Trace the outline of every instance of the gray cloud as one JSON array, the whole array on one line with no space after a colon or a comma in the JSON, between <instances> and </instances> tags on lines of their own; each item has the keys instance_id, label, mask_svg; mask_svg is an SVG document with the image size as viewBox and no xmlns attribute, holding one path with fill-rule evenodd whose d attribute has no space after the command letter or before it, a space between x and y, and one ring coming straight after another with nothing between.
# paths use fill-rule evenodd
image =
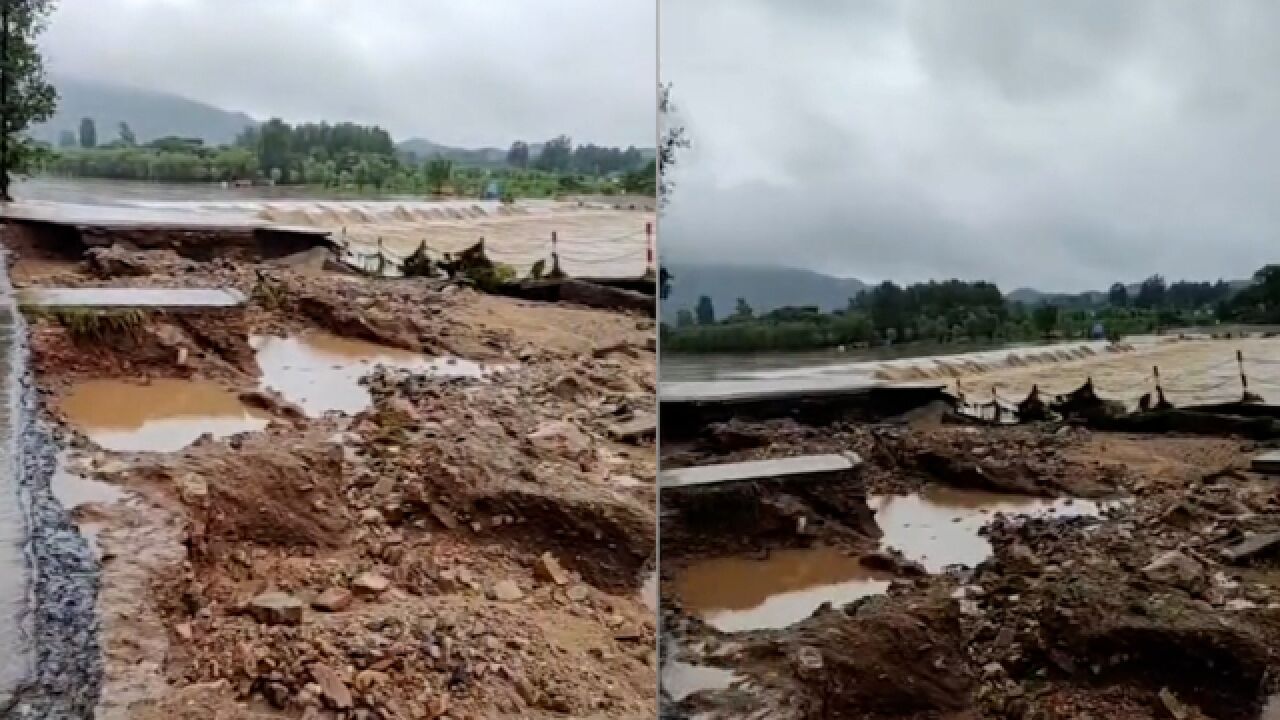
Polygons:
<instances>
[{"instance_id":1,"label":"gray cloud","mask_svg":"<svg viewBox=\"0 0 1280 720\"><path fill-rule=\"evenodd\" d=\"M1280 137L1274 129L1280 108L1280 5L1261 0L1221 4L1176 0L1054 2L1013 0L785 3L778 0L664 0L661 31L662 79L674 83L673 98L695 147L679 157L676 193L662 223L662 252L672 258L786 264L871 280L960 277L1053 290L1093 289L1159 272L1171 278L1242 278L1274 257L1280 226Z\"/></svg>"},{"instance_id":2,"label":"gray cloud","mask_svg":"<svg viewBox=\"0 0 1280 720\"><path fill-rule=\"evenodd\" d=\"M515 139L543 139L563 132L584 143L652 145L654 135L655 13L653 0L584 0L452 2L431 0L380 0L371 3L340 0L60 0L42 42L52 71L171 92L262 118L278 115L291 120L347 119L384 125L399 139L417 134L442 143L473 146L506 144Z\"/></svg>"}]
</instances>

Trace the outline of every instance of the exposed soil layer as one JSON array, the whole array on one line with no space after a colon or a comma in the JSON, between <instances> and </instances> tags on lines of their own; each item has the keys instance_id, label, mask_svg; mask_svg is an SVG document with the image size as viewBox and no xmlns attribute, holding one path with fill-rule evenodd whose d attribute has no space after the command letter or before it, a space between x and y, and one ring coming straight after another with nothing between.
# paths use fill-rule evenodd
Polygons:
<instances>
[{"instance_id":1,"label":"exposed soil layer","mask_svg":"<svg viewBox=\"0 0 1280 720\"><path fill-rule=\"evenodd\" d=\"M1045 497L1122 498L1096 516L1022 518L993 515L984 531L992 555L974 567L927 573L907 558L885 554L874 532L847 532L849 512L830 512L828 498L817 501L779 487L756 486L755 509L741 511L735 532L696 526L680 513L664 518L662 527L664 661L730 670L734 680L663 702L670 717L869 718L1257 718L1276 688L1280 659L1280 534L1280 508L1273 479L1246 470L1257 443L1226 437L1118 434L1044 426L981 429L925 422L899 426L839 425L817 429L786 421L713 425L694 441L664 451L664 464L693 464L851 450L866 459L857 488L835 488L831 498L916 493L931 487L976 489ZM675 580L682 570L710 557L747 556L815 545L835 547L897 577L886 588L839 607L819 606L811 616L784 628L722 632L680 604ZM761 507L787 508L788 517L761 525L746 520Z\"/></svg>"},{"instance_id":2,"label":"exposed soil layer","mask_svg":"<svg viewBox=\"0 0 1280 720\"><path fill-rule=\"evenodd\" d=\"M654 714L655 620L640 591L655 550L653 324L633 316L493 298L453 285L422 280L381 281L222 261L200 263L157 251L49 268L31 283L76 286L230 286L253 299L240 313L156 315L88 337L83 321L50 315L32 317L32 363L45 409L82 473L126 491L126 499L78 507L72 515L97 551L102 675L98 718L349 718L642 717ZM218 438L209 435L176 452L111 452L96 446L60 409L78 382L102 379L186 378L216 383L270 421L264 430ZM366 381L373 405L356 414L310 417L262 385L250 337L319 331L422 353L502 365L503 371L474 378L445 378L429 372L374 370Z\"/></svg>"}]
</instances>

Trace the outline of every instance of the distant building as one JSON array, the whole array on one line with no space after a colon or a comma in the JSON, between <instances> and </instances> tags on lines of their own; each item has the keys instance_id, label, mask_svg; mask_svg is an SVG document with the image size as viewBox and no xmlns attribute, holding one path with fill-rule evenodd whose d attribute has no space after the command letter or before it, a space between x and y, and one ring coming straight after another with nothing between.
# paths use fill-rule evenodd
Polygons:
<instances>
[{"instance_id":1,"label":"distant building","mask_svg":"<svg viewBox=\"0 0 1280 720\"><path fill-rule=\"evenodd\" d=\"M1096 322L1092 327L1091 332L1091 338L1097 340L1106 338L1106 333L1104 325L1100 322Z\"/></svg>"},{"instance_id":2,"label":"distant building","mask_svg":"<svg viewBox=\"0 0 1280 720\"><path fill-rule=\"evenodd\" d=\"M502 195L500 183L495 180L491 180L486 186L481 199L490 200L496 200L500 199Z\"/></svg>"}]
</instances>

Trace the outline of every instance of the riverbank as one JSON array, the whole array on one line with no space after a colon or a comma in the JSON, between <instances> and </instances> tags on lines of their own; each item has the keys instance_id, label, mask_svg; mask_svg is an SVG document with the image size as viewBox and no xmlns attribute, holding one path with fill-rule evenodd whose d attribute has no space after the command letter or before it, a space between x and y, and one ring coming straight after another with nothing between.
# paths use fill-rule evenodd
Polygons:
<instances>
[{"instance_id":1,"label":"riverbank","mask_svg":"<svg viewBox=\"0 0 1280 720\"><path fill-rule=\"evenodd\" d=\"M1232 438L1102 433L1065 426L979 427L939 423L946 411L914 412L906 423L808 426L789 420L726 423L708 427L697 441L663 448L662 468L851 451L864 461L856 477L804 489L775 483L721 490L714 499L664 490L662 539L663 679L670 716L803 718L1164 717L1258 718L1277 689L1280 591L1276 590L1274 546L1261 542L1280 526L1273 478L1250 471L1249 460L1267 445ZM714 523L699 509L715 506Z\"/></svg>"},{"instance_id":2,"label":"riverbank","mask_svg":"<svg viewBox=\"0 0 1280 720\"><path fill-rule=\"evenodd\" d=\"M654 552L654 456L649 434L621 431L653 415L652 320L567 306L517 302L427 280L382 281L274 264L193 261L155 250L110 266L17 258L14 282L50 286L219 286L237 289L252 301L240 310L199 311L86 324L52 312L30 317L31 365L42 411L62 447L54 489L98 557L96 602L102 669L97 718L294 717L330 713L385 717L635 717L653 713L653 610L640 591Z\"/></svg>"}]
</instances>

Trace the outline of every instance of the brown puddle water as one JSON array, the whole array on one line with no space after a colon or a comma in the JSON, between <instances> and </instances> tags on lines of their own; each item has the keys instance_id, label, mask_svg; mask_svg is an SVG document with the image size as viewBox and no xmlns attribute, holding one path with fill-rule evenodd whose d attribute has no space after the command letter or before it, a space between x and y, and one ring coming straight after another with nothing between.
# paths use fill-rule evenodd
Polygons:
<instances>
[{"instance_id":1,"label":"brown puddle water","mask_svg":"<svg viewBox=\"0 0 1280 720\"><path fill-rule=\"evenodd\" d=\"M906 558L921 563L929 572L939 572L951 565L975 566L991 555L992 547L979 531L994 520L997 514L1066 517L1099 515L1099 503L1080 499L1055 499L962 490L938 486L929 486L919 493L902 496L871 496L867 500L883 533L882 545L901 551Z\"/></svg>"},{"instance_id":2,"label":"brown puddle water","mask_svg":"<svg viewBox=\"0 0 1280 720\"><path fill-rule=\"evenodd\" d=\"M244 406L234 394L211 382L172 379L155 379L146 384L121 380L92 380L76 384L60 404L69 421L101 447L109 450L127 452L172 452L182 449L206 433L219 437L263 429L269 423L268 415Z\"/></svg>"},{"instance_id":3,"label":"brown puddle water","mask_svg":"<svg viewBox=\"0 0 1280 720\"><path fill-rule=\"evenodd\" d=\"M763 628L782 628L806 618L825 601L839 606L868 595L884 592L892 578L890 574L868 570L858 559L833 548L820 547L776 550L765 559L731 556L702 560L682 570L676 579L676 592L685 607L719 630L729 632Z\"/></svg>"},{"instance_id":4,"label":"brown puddle water","mask_svg":"<svg viewBox=\"0 0 1280 720\"><path fill-rule=\"evenodd\" d=\"M838 607L869 595L884 593L894 575L868 569L856 558L831 547L779 549L763 559L741 556L716 557L696 562L678 573L674 588L685 608L722 632L787 627L808 617L822 604L829 602ZM872 496L867 499L884 534L881 545L901 551L906 558L919 562L930 572L939 572L952 565L974 566L986 559L993 549L979 531L994 520L997 514L1062 517L1099 515L1099 503L1078 499L1054 499L959 490L932 485L919 493L905 496Z\"/></svg>"},{"instance_id":5,"label":"brown puddle water","mask_svg":"<svg viewBox=\"0 0 1280 720\"><path fill-rule=\"evenodd\" d=\"M263 376L262 385L281 394L287 401L299 405L309 417L320 417L331 410L353 415L371 406L372 397L359 381L380 365L394 368L434 374L444 377L483 377L487 372L485 367L473 362L452 358L431 358L417 353L326 333L313 332L290 337L256 336L251 338Z\"/></svg>"}]
</instances>

